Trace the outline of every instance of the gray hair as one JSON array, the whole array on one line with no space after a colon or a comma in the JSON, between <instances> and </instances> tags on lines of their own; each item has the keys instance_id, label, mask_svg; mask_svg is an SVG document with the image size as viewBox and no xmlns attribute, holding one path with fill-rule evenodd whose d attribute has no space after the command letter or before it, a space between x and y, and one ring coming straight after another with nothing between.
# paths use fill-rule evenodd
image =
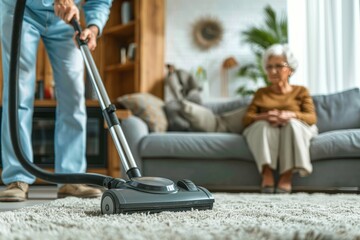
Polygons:
<instances>
[{"instance_id":1,"label":"gray hair","mask_svg":"<svg viewBox=\"0 0 360 240\"><path fill-rule=\"evenodd\" d=\"M265 70L266 64L268 60L271 56L281 56L285 58L287 63L292 70L294 72L295 72L298 66L298 62L293 53L290 49L287 44L274 44L267 48L263 54L262 62L264 70Z\"/></svg>"}]
</instances>

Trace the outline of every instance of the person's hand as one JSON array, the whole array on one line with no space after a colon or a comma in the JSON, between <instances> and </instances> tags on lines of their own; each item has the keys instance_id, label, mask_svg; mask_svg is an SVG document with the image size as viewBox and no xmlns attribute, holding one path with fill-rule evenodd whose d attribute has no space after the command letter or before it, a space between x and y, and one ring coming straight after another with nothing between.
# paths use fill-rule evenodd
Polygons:
<instances>
[{"instance_id":1,"label":"person's hand","mask_svg":"<svg viewBox=\"0 0 360 240\"><path fill-rule=\"evenodd\" d=\"M255 118L255 121L262 120L268 121L272 126L277 127L279 125L278 116L280 112L276 109L272 110L270 110L270 111L257 114Z\"/></svg>"},{"instance_id":2,"label":"person's hand","mask_svg":"<svg viewBox=\"0 0 360 240\"><path fill-rule=\"evenodd\" d=\"M93 51L96 49L97 43L97 38L99 31L99 29L95 26L91 26L89 27L84 29L80 35L80 40L87 41L87 44L90 50ZM77 45L77 41L75 39L78 34L77 30L74 34L73 38L76 45Z\"/></svg>"},{"instance_id":3,"label":"person's hand","mask_svg":"<svg viewBox=\"0 0 360 240\"><path fill-rule=\"evenodd\" d=\"M277 109L274 109L267 112L261 113L257 115L255 120L265 120L269 122L271 126L275 127L279 127L284 126L293 118L296 118L296 113L291 111L284 111L286 110L281 111Z\"/></svg>"},{"instance_id":4,"label":"person's hand","mask_svg":"<svg viewBox=\"0 0 360 240\"><path fill-rule=\"evenodd\" d=\"M80 17L79 9L78 8L75 4L73 0L55 0L54 5L54 9L55 15L59 17L67 23L69 24L72 18L73 19L74 18L79 21Z\"/></svg>"},{"instance_id":5,"label":"person's hand","mask_svg":"<svg viewBox=\"0 0 360 240\"><path fill-rule=\"evenodd\" d=\"M285 111L280 111L278 117L278 121L280 126L284 126L291 120L289 119L296 118L296 113L291 111L287 111L283 110Z\"/></svg>"},{"instance_id":6,"label":"person's hand","mask_svg":"<svg viewBox=\"0 0 360 240\"><path fill-rule=\"evenodd\" d=\"M296 118L296 113L291 111L278 111L276 117L273 114L273 117L269 117L269 120L268 120L271 124L271 125L279 127L285 126L292 118Z\"/></svg>"},{"instance_id":7,"label":"person's hand","mask_svg":"<svg viewBox=\"0 0 360 240\"><path fill-rule=\"evenodd\" d=\"M267 114L267 118L266 119L271 125L275 127L279 126L280 122L279 121L279 117L280 111L276 109L274 109L269 111L265 114Z\"/></svg>"}]
</instances>

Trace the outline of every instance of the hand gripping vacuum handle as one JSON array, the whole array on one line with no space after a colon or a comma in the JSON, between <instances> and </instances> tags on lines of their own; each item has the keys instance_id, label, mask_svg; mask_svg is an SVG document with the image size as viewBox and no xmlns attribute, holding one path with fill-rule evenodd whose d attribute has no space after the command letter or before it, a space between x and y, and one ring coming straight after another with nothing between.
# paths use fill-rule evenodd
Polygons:
<instances>
[{"instance_id":1,"label":"hand gripping vacuum handle","mask_svg":"<svg viewBox=\"0 0 360 240\"><path fill-rule=\"evenodd\" d=\"M87 41L80 40L80 35L82 31L81 27L78 21L74 17L71 21L74 30L78 32L76 39L82 54L85 64L87 70L88 76L97 95L104 117L106 121L113 140L121 160L124 169L130 179L136 177L141 177L141 174L137 166L120 125L120 124L115 112L116 110L115 106L112 104L108 96L97 68L90 51L87 45Z\"/></svg>"}]
</instances>

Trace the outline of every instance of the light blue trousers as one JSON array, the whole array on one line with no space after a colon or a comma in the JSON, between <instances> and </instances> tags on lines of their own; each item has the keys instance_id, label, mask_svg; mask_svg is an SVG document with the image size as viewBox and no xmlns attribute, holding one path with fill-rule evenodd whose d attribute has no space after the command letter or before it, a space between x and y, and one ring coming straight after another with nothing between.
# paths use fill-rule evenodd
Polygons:
<instances>
[{"instance_id":1,"label":"light blue trousers","mask_svg":"<svg viewBox=\"0 0 360 240\"><path fill-rule=\"evenodd\" d=\"M19 84L19 129L22 147L29 160L33 161L33 155L31 138L34 96L35 90L36 60L37 50L40 38L42 38L50 59L54 74L57 102L55 132L55 173L83 173L86 169L86 160L85 156L86 146L86 113L84 93L84 66L80 51L76 47L72 39L74 31L71 26L66 24L47 8L41 7L42 1L38 1L40 7L26 7L23 25L20 61ZM36 178L24 170L14 154L10 138L8 116L8 112L14 110L8 108L9 64L15 1L11 0L1 0L1 29L3 76L3 91L1 135L2 157L3 170L1 176L4 183L8 184L15 181L20 181L32 184Z\"/></svg>"}]
</instances>

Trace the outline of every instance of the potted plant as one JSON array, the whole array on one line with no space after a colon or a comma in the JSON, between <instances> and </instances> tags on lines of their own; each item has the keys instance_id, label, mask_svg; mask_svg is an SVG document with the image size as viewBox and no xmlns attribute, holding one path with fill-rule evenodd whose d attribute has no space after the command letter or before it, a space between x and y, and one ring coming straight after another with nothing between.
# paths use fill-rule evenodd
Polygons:
<instances>
[{"instance_id":1,"label":"potted plant","mask_svg":"<svg viewBox=\"0 0 360 240\"><path fill-rule=\"evenodd\" d=\"M276 43L288 43L287 24L287 18L285 14L284 14L279 18L273 9L269 5L264 8L265 18L265 24L259 27L253 26L246 30L242 32L243 38L243 42L249 44L252 50L255 55L255 63L252 63L244 65L239 69L238 76L245 78L247 80L251 80L257 83L260 79L264 81L264 85L269 85L269 82L265 73L262 66L262 55L265 50L270 46ZM251 95L256 91L252 89L248 89L246 85L242 85L237 89L237 93L244 96L247 95Z\"/></svg>"}]
</instances>

